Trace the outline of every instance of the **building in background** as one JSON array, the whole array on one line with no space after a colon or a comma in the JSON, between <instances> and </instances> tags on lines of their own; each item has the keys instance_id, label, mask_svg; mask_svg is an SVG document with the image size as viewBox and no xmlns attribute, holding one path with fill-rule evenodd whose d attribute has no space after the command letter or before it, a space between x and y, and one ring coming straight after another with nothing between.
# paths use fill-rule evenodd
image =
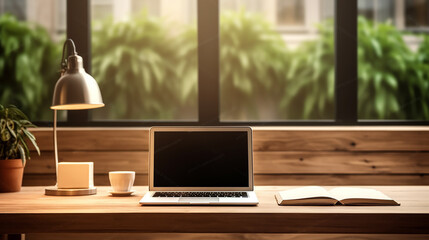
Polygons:
<instances>
[{"instance_id":1,"label":"building in background","mask_svg":"<svg viewBox=\"0 0 429 240\"><path fill-rule=\"evenodd\" d=\"M221 10L238 10L243 9L261 14L275 26L276 30L280 32L290 48L294 48L304 41L317 38L317 24L334 16L334 0L221 0ZM116 21L127 21L132 16L146 9L149 15L166 18L180 23L189 24L196 20L196 0L177 1L171 0L91 0L92 20L100 20L110 16ZM369 19L378 22L390 21L400 30L415 32L427 32L429 28L429 1L425 0L358 0L359 15L364 16ZM0 0L0 14L9 12L19 19L40 24L48 31L55 41L66 32L66 0ZM416 49L420 41L418 37L406 36L405 40L412 49Z\"/></svg>"},{"instance_id":2,"label":"building in background","mask_svg":"<svg viewBox=\"0 0 429 240\"><path fill-rule=\"evenodd\" d=\"M58 41L65 35L66 31L66 0L0 0L0 15L5 13L9 13L16 16L20 20L38 24L47 30L54 41Z\"/></svg>"}]
</instances>

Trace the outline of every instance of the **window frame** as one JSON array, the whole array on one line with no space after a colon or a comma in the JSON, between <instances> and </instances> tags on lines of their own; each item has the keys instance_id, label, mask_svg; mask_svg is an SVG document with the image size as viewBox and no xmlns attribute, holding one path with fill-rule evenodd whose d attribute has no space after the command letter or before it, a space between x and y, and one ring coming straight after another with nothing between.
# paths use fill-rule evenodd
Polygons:
<instances>
[{"instance_id":1,"label":"window frame","mask_svg":"<svg viewBox=\"0 0 429 240\"><path fill-rule=\"evenodd\" d=\"M197 0L197 9L198 41L199 48L198 55L198 121L167 121L109 120L97 121L91 120L91 113L87 110L80 110L68 111L66 122L59 122L60 126L114 127L147 126L162 126L166 125L185 126L195 125L200 126L210 125L215 126L235 125L266 126L309 126L386 125L428 125L429 121L397 120L358 120L358 103L357 94L358 90L357 31L358 0L335 0L334 18L335 22L335 119L329 120L290 120L268 121L220 121L220 95L219 34L219 0ZM67 0L67 37L74 40L81 56L84 60L84 66L87 72L91 74L91 0ZM51 125L51 122L35 122L39 125L43 126Z\"/></svg>"}]
</instances>

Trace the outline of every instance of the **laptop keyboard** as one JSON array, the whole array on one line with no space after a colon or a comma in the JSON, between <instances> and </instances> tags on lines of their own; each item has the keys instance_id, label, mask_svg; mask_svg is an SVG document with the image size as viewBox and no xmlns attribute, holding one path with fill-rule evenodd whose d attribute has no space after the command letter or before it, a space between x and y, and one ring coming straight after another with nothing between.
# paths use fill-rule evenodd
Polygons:
<instances>
[{"instance_id":1,"label":"laptop keyboard","mask_svg":"<svg viewBox=\"0 0 429 240\"><path fill-rule=\"evenodd\" d=\"M243 198L247 198L248 196L246 192L154 192L156 193L152 196L155 197L226 197Z\"/></svg>"}]
</instances>

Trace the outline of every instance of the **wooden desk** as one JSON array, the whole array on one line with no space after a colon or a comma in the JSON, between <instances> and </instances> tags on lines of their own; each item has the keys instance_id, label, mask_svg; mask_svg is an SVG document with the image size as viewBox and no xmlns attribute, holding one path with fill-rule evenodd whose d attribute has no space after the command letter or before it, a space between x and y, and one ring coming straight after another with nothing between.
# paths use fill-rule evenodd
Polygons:
<instances>
[{"instance_id":1,"label":"wooden desk","mask_svg":"<svg viewBox=\"0 0 429 240\"><path fill-rule=\"evenodd\" d=\"M336 206L313 207L305 206L296 207L278 206L275 201L274 193L279 190L284 190L292 187L267 187L255 187L260 202L259 206L250 207L242 206L191 206L143 207L138 204L139 200L146 191L148 187L135 187L137 194L131 197L110 197L107 192L109 187L99 187L97 196L67 197L44 196L44 187L24 187L20 193L0 193L0 233L8 234L27 233L91 233L110 232L172 233L288 233L396 233L429 234L429 186L393 186L373 187L385 193L401 203L401 206L366 207Z\"/></svg>"}]
</instances>

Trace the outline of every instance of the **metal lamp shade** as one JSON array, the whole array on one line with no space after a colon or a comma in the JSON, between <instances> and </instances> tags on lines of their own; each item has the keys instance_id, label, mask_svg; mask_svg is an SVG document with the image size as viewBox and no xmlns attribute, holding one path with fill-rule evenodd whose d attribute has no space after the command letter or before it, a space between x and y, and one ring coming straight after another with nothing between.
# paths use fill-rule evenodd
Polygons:
<instances>
[{"instance_id":1,"label":"metal lamp shade","mask_svg":"<svg viewBox=\"0 0 429 240\"><path fill-rule=\"evenodd\" d=\"M86 73L83 67L83 59L78 55L72 55L68 57L68 65L67 69L61 77L56 83L53 98L51 109L60 110L77 110L98 108L104 106L104 105L99 87L97 83L93 77Z\"/></svg>"}]
</instances>

